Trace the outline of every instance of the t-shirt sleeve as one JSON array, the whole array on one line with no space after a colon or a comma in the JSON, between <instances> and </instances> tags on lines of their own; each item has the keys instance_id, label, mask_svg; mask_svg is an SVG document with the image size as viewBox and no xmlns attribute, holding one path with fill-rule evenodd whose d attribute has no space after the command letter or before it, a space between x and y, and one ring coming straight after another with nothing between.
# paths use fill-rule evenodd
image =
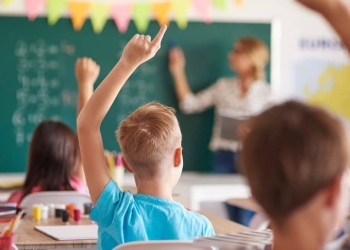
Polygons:
<instances>
[{"instance_id":1,"label":"t-shirt sleeve","mask_svg":"<svg viewBox=\"0 0 350 250\"><path fill-rule=\"evenodd\" d=\"M203 236L212 236L216 235L216 234L213 227L211 222L207 219L206 220L206 225L204 229Z\"/></svg>"},{"instance_id":2,"label":"t-shirt sleeve","mask_svg":"<svg viewBox=\"0 0 350 250\"><path fill-rule=\"evenodd\" d=\"M108 184L105 187L98 199L95 205L92 209L90 216L91 220L95 221L100 227L108 227L113 221L114 217L120 215L125 212L126 209L131 200L132 195L129 191L121 192L117 184L114 180L110 180Z\"/></svg>"}]
</instances>

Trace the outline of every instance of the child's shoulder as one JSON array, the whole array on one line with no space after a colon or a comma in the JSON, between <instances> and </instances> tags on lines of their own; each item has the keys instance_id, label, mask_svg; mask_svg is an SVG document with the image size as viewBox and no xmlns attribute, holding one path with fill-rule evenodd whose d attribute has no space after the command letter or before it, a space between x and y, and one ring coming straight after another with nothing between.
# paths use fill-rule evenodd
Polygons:
<instances>
[{"instance_id":1,"label":"child's shoulder","mask_svg":"<svg viewBox=\"0 0 350 250\"><path fill-rule=\"evenodd\" d=\"M193 211L186 210L184 213L186 218L189 223L199 225L197 226L202 226L202 228L212 227L212 225L208 218L201 214Z\"/></svg>"}]
</instances>

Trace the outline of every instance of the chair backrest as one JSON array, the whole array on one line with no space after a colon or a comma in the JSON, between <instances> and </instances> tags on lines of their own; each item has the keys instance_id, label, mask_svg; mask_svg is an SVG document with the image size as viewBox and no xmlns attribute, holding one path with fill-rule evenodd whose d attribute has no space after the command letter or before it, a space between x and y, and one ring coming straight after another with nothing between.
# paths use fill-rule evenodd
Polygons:
<instances>
[{"instance_id":1,"label":"chair backrest","mask_svg":"<svg viewBox=\"0 0 350 250\"><path fill-rule=\"evenodd\" d=\"M48 192L40 192L32 193L24 197L20 203L20 207L24 208L28 216L32 216L32 208L33 204L47 204L51 203L58 204L73 204L82 211L84 211L84 203L91 203L91 199L90 196L74 191L50 191Z\"/></svg>"},{"instance_id":2,"label":"chair backrest","mask_svg":"<svg viewBox=\"0 0 350 250\"><path fill-rule=\"evenodd\" d=\"M191 241L145 241L143 242L133 242L120 245L117 247L113 249L116 250L212 250L212 248L210 247L197 247L193 246L193 242Z\"/></svg>"},{"instance_id":3,"label":"chair backrest","mask_svg":"<svg viewBox=\"0 0 350 250\"><path fill-rule=\"evenodd\" d=\"M248 226L254 230L264 230L268 229L270 222L269 218L268 218L265 214L257 212L252 218Z\"/></svg>"}]
</instances>

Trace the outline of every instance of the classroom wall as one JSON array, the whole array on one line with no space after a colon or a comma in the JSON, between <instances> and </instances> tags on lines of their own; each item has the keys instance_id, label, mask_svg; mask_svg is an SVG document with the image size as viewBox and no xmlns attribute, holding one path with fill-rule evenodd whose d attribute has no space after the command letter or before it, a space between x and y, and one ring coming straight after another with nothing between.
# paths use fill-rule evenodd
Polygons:
<instances>
[{"instance_id":1,"label":"classroom wall","mask_svg":"<svg viewBox=\"0 0 350 250\"><path fill-rule=\"evenodd\" d=\"M293 0L244 0L244 7L237 7L231 0L228 9L224 13L218 10L213 9L213 21L236 22L264 22L277 19L280 25L275 26L276 29L274 42L276 42L273 64L272 84L273 90L280 100L291 97L301 97L296 85L296 65L305 58L305 60L321 61L328 57L334 64L345 64L348 60L348 56L344 49L338 48L319 48L307 49L299 47L302 41L312 43L316 43L321 41L335 42L339 40L338 38L322 17L306 9L298 4ZM9 7L0 6L0 15L26 15L26 11L24 1L18 0ZM199 15L192 8L189 15L189 20L200 20ZM40 16L45 16L45 10L41 10ZM122 2L125 0L121 0L117 2Z\"/></svg>"}]
</instances>

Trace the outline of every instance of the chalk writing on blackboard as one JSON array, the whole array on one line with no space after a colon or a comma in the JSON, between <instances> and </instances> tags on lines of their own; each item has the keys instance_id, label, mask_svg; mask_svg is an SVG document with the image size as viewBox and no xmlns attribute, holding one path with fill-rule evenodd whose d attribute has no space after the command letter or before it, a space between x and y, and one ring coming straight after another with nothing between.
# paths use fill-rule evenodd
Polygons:
<instances>
[{"instance_id":1,"label":"chalk writing on blackboard","mask_svg":"<svg viewBox=\"0 0 350 250\"><path fill-rule=\"evenodd\" d=\"M31 140L32 134L32 128L44 119L49 117L46 116L49 112L53 118L60 118L55 109L65 102L63 94L56 93L61 84L58 76L59 65L58 56L60 51L58 45L52 44L48 44L42 39L38 39L36 42L30 43L20 39L15 45L14 54L17 60L17 70L18 74L17 78L18 84L18 88L16 92L16 98L17 104L12 116L12 122L14 129L14 135L17 146L22 146Z\"/></svg>"}]
</instances>

